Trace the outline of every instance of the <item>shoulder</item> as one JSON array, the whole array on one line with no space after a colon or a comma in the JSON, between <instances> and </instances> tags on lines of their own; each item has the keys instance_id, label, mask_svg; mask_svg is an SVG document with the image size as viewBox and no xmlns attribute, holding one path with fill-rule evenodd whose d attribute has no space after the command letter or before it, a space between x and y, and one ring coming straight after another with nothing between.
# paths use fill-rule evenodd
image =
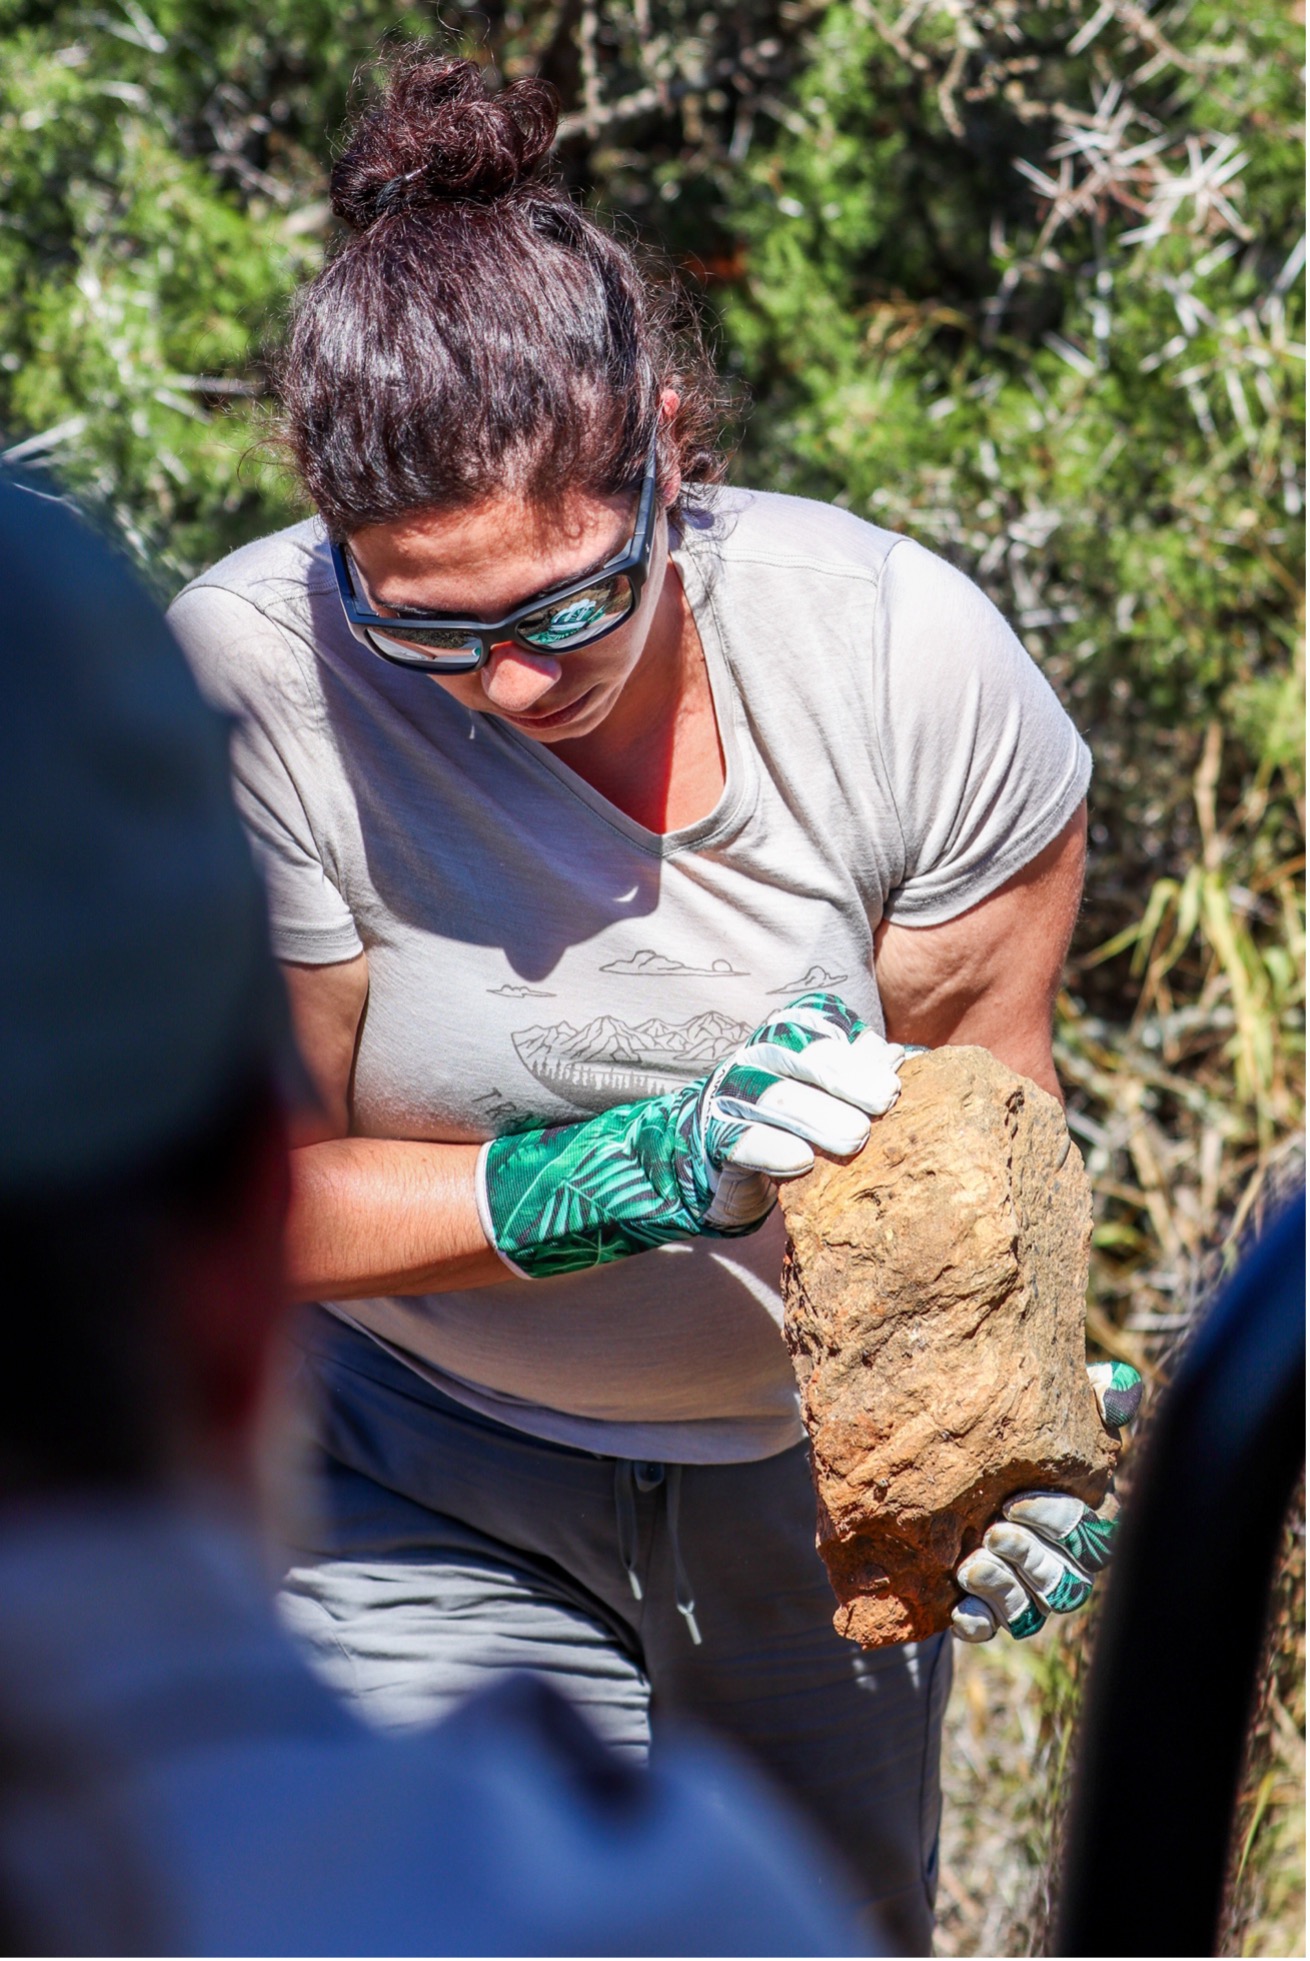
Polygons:
<instances>
[{"instance_id":1,"label":"shoulder","mask_svg":"<svg viewBox=\"0 0 1310 1961\"><path fill-rule=\"evenodd\" d=\"M318 518L310 518L239 548L191 581L178 596L175 605L193 596L224 592L243 599L262 612L301 611L308 594L330 591L334 584L325 531Z\"/></svg>"},{"instance_id":2,"label":"shoulder","mask_svg":"<svg viewBox=\"0 0 1310 1961\"><path fill-rule=\"evenodd\" d=\"M735 487L692 488L681 523L682 548L694 556L706 555L729 567L776 568L783 573L809 573L838 580L861 580L876 586L894 548L905 541L898 534L878 527L833 504L782 494Z\"/></svg>"},{"instance_id":3,"label":"shoulder","mask_svg":"<svg viewBox=\"0 0 1310 1961\"><path fill-rule=\"evenodd\" d=\"M887 534L897 548L889 557L883 595L889 613L909 610L918 614L925 603L951 611L964 610L980 618L985 617L1006 627L1003 617L976 581L952 562L907 535Z\"/></svg>"},{"instance_id":4,"label":"shoulder","mask_svg":"<svg viewBox=\"0 0 1310 1961\"><path fill-rule=\"evenodd\" d=\"M1007 629L992 603L970 575L908 535L878 526L839 506L805 498L733 487L712 487L699 493L684 519L684 547L691 553L706 553L725 564L759 568L774 566L787 573L808 573L837 580L863 580L876 588L884 609L893 619L909 614L920 620L926 605L930 617L964 613Z\"/></svg>"},{"instance_id":5,"label":"shoulder","mask_svg":"<svg viewBox=\"0 0 1310 1961\"><path fill-rule=\"evenodd\" d=\"M315 648L321 637L340 629L335 602L335 587L325 533L317 519L311 519L243 546L184 586L168 610L168 621L206 692L223 705L237 707L271 687L318 695Z\"/></svg>"}]
</instances>

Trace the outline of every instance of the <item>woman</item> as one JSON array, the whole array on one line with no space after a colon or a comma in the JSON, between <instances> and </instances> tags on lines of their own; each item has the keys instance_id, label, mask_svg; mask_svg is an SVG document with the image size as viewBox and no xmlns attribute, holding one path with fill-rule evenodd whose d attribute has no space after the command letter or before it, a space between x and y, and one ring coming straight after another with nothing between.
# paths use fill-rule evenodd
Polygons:
<instances>
[{"instance_id":1,"label":"woman","mask_svg":"<svg viewBox=\"0 0 1310 1961\"><path fill-rule=\"evenodd\" d=\"M527 80L488 100L474 68L418 50L402 59L332 173L333 204L352 234L299 302L281 384L289 443L320 518L246 548L186 589L171 616L209 691L235 713L238 792L268 874L275 933L329 1120L299 1153L290 1259L311 1315L306 1366L318 1396L322 1525L287 1579L287 1611L336 1678L387 1722L427 1719L497 1670L528 1665L554 1675L621 1749L645 1751L651 1721L691 1713L736 1736L827 1824L906 1952L930 1940L940 1721L950 1666L942 1641L863 1656L834 1636L780 1311L775 1183L823 1150L852 1151L896 1093L897 1042L978 1041L1054 1091L1049 1012L1080 891L1087 753L1046 685L983 595L930 553L827 506L714 489L713 382L664 326L628 253L540 174L556 120L551 91ZM1059 1551L1010 1522L1011 1567L981 1553L958 1624L967 1635L1039 1624ZM1058 1498L1052 1526L1057 1541L1083 1509Z\"/></svg>"}]
</instances>

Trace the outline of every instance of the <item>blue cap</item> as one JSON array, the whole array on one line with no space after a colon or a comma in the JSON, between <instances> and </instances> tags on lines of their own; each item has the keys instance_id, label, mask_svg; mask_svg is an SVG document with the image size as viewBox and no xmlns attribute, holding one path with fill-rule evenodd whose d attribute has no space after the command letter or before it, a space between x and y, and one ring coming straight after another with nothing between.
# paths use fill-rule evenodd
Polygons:
<instances>
[{"instance_id":1,"label":"blue cap","mask_svg":"<svg viewBox=\"0 0 1310 1961\"><path fill-rule=\"evenodd\" d=\"M296 1059L284 990L270 948L263 890L229 792L226 724L204 701L160 613L123 561L58 499L0 481L0 913L0 1189L14 1192L119 1174L200 1128L251 1075L265 1067L295 1095L306 1081Z\"/></svg>"}]
</instances>

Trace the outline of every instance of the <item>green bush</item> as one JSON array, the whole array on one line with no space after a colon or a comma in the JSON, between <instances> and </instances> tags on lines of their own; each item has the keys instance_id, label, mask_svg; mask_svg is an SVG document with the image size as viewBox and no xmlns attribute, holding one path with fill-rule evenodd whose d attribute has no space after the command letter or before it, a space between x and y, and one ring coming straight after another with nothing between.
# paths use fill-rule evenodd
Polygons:
<instances>
[{"instance_id":1,"label":"green bush","mask_svg":"<svg viewBox=\"0 0 1310 1961\"><path fill-rule=\"evenodd\" d=\"M790 92L795 115L734 187L734 223L746 246L746 275L722 303L728 337L760 403L747 434L745 473L841 503L948 553L984 582L1055 679L1097 746L1099 839L1121 860L1119 907L1144 904L1150 867L1171 859L1207 721L1223 715L1233 735L1223 778L1230 794L1263 764L1299 796L1292 596L1302 583L1303 325L1297 32L1286 8L1259 0L1239 15L1212 4L1183 9L1169 59L1111 20L1080 49L1074 32L1094 11L1074 5L921 7L908 41L896 42L894 8L833 6L818 29L813 59ZM1295 846L1276 823L1264 833L1271 863Z\"/></svg>"},{"instance_id":2,"label":"green bush","mask_svg":"<svg viewBox=\"0 0 1310 1961\"><path fill-rule=\"evenodd\" d=\"M0 177L6 185L6 218L0 229L0 289L8 298L0 328L0 425L23 462L49 462L72 490L107 512L163 592L226 549L287 518L295 494L278 473L247 454L259 436L260 350L294 285L322 257L324 131L339 123L352 74L397 18L391 7L320 0L269 0L257 10L225 0L120 0L109 7L0 0Z\"/></svg>"}]
</instances>

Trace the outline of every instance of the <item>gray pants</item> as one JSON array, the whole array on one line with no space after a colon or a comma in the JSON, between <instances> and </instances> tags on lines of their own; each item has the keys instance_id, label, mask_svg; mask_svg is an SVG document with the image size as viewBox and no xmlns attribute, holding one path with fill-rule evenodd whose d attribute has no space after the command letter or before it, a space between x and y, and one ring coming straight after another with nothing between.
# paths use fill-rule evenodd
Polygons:
<instances>
[{"instance_id":1,"label":"gray pants","mask_svg":"<svg viewBox=\"0 0 1310 1961\"><path fill-rule=\"evenodd\" d=\"M658 1750L662 1723L689 1717L732 1739L776 1780L836 1844L900 1953L929 1952L936 1871L941 1720L951 1675L946 1638L864 1654L832 1631L832 1596L814 1545L814 1504L804 1445L764 1461L722 1466L669 1466L618 1461L548 1443L496 1423L447 1398L365 1338L317 1311L304 1340L309 1392L317 1406L313 1542L298 1549L284 1585L283 1613L324 1673L381 1725L430 1722L500 1675L525 1668L549 1677L617 1749L636 1759Z\"/></svg>"}]
</instances>

